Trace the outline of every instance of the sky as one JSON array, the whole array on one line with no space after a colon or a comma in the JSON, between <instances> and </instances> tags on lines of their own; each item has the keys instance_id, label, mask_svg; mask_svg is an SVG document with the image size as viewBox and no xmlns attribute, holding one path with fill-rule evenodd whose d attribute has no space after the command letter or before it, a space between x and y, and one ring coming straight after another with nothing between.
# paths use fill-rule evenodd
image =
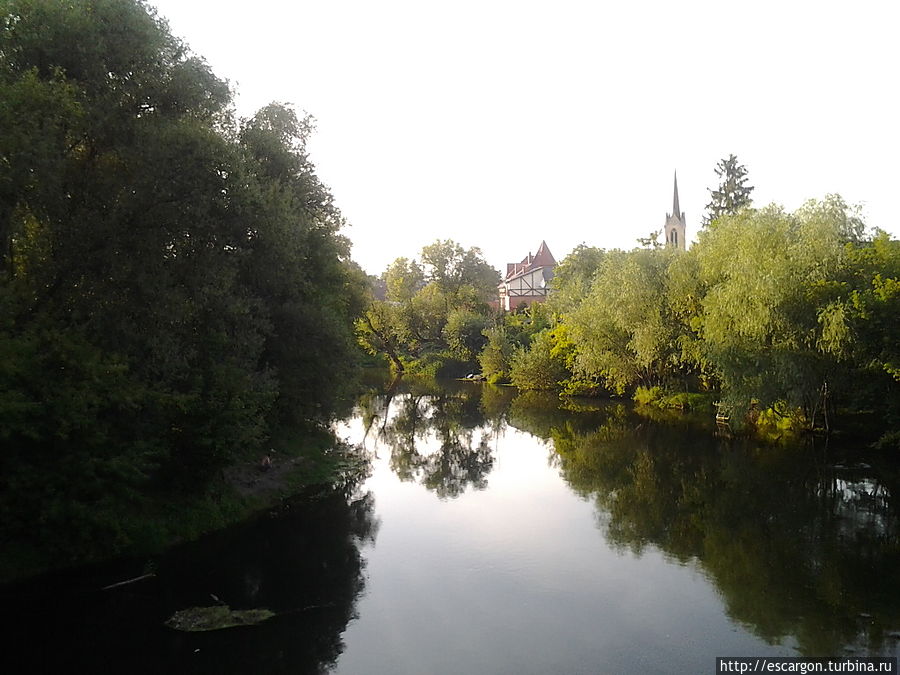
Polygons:
<instances>
[{"instance_id":1,"label":"sky","mask_svg":"<svg viewBox=\"0 0 900 675\"><path fill-rule=\"evenodd\" d=\"M397 257L417 257L421 247L442 238L481 248L486 260L499 270L533 252L543 239L559 261L580 243L603 248L633 248L637 239L661 228L672 209L673 175L677 171L681 208L686 214L688 239L694 239L712 188L717 187L716 162L734 153L746 167L756 206L774 202L792 211L808 199L836 193L861 206L868 225L899 235L900 91L898 87L900 3L867 1L645 2L498 1L204 0L149 0L178 36L234 87L238 115L246 117L274 100L314 115L317 129L309 144L310 156L350 225L354 261L378 275Z\"/></svg>"}]
</instances>

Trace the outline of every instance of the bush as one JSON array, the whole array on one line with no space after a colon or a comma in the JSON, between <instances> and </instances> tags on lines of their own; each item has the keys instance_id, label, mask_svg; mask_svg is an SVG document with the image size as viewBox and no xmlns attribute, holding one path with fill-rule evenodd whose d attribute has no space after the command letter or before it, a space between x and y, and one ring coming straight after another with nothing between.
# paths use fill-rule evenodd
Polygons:
<instances>
[{"instance_id":1,"label":"bush","mask_svg":"<svg viewBox=\"0 0 900 675\"><path fill-rule=\"evenodd\" d=\"M481 368L481 374L492 383L502 382L509 379L510 364L513 354L513 345L507 335L505 326L497 326L484 331L487 343L478 357L478 361Z\"/></svg>"},{"instance_id":2,"label":"bush","mask_svg":"<svg viewBox=\"0 0 900 675\"><path fill-rule=\"evenodd\" d=\"M648 387L638 386L632 398L636 404L652 406L661 409L674 409L699 411L712 406L712 398L711 394L683 392L669 393L659 386Z\"/></svg>"},{"instance_id":3,"label":"bush","mask_svg":"<svg viewBox=\"0 0 900 675\"><path fill-rule=\"evenodd\" d=\"M553 341L549 328L537 334L534 338L530 347L517 349L512 358L510 378L513 384L520 389L529 390L542 390L559 389L561 381L565 379L568 373L561 359L552 355Z\"/></svg>"},{"instance_id":4,"label":"bush","mask_svg":"<svg viewBox=\"0 0 900 675\"><path fill-rule=\"evenodd\" d=\"M473 366L472 362L461 360L445 350L438 352L429 352L424 354L418 359L410 363L407 368L407 372L418 376L434 378L461 378L472 372Z\"/></svg>"},{"instance_id":5,"label":"bush","mask_svg":"<svg viewBox=\"0 0 900 675\"><path fill-rule=\"evenodd\" d=\"M488 327L490 322L486 317L466 309L457 309L450 312L442 333L452 355L458 359L466 361L474 361L487 342L485 331Z\"/></svg>"},{"instance_id":6,"label":"bush","mask_svg":"<svg viewBox=\"0 0 900 675\"><path fill-rule=\"evenodd\" d=\"M638 405L657 405L663 397L663 393L661 388L657 386L647 388L649 387L638 386L634 394L633 399Z\"/></svg>"}]
</instances>

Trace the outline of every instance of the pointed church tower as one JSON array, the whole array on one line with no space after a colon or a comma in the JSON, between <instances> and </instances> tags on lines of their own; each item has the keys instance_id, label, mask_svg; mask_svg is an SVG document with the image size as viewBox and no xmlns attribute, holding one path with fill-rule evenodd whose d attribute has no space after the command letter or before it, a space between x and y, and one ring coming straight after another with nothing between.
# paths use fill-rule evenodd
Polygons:
<instances>
[{"instance_id":1,"label":"pointed church tower","mask_svg":"<svg viewBox=\"0 0 900 675\"><path fill-rule=\"evenodd\" d=\"M674 189L673 210L672 214L666 214L666 219L664 231L667 246L686 250L685 214L680 209L677 181L677 171L675 172Z\"/></svg>"}]
</instances>

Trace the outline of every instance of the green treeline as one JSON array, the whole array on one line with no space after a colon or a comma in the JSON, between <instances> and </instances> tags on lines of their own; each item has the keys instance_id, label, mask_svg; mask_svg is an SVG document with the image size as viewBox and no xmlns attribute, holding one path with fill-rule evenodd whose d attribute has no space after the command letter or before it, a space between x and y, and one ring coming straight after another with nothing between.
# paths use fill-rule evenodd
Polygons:
<instances>
[{"instance_id":1,"label":"green treeline","mask_svg":"<svg viewBox=\"0 0 900 675\"><path fill-rule=\"evenodd\" d=\"M462 377L480 370L494 382L507 378L510 359L517 350L524 352L538 334L551 326L550 314L539 304L529 312L500 315L496 309L500 274L483 259L481 251L476 247L465 249L454 240L436 242L423 248L419 260L399 258L389 265L379 280L386 298L373 300L356 324L357 340L368 353L384 357L396 373L408 372L427 376Z\"/></svg>"},{"instance_id":2,"label":"green treeline","mask_svg":"<svg viewBox=\"0 0 900 675\"><path fill-rule=\"evenodd\" d=\"M536 342L550 364L555 357L567 370L559 385L593 383L615 394L635 393L646 400L669 393L708 392L728 402L732 417L742 421L747 410L760 421L787 421L805 428L832 428L837 411L881 411L896 428L900 343L894 320L900 307L900 244L881 231L868 238L859 217L837 196L809 202L792 214L772 205L761 209L745 208L715 219L689 251L670 249L639 249L628 252L579 249L562 263L555 280L558 291L549 304L557 323L546 332L546 347ZM512 380L517 382L516 360L512 362Z\"/></svg>"},{"instance_id":3,"label":"green treeline","mask_svg":"<svg viewBox=\"0 0 900 675\"><path fill-rule=\"evenodd\" d=\"M436 242L421 249L421 261L397 258L382 275L387 299L373 301L356 324L358 341L370 354L386 356L395 372L411 371L426 375L463 376L471 369L475 358L482 350L486 341L484 332L491 324L492 313L488 303L496 298L499 274L485 262L479 248L465 249L453 240Z\"/></svg>"},{"instance_id":4,"label":"green treeline","mask_svg":"<svg viewBox=\"0 0 900 675\"><path fill-rule=\"evenodd\" d=\"M129 514L139 513L150 494L157 504L169 495L206 494L229 463L258 454L260 446L281 424L311 429L329 418L354 363L353 319L362 312L366 277L349 259L349 242L338 233L344 222L327 188L319 181L304 149L313 124L283 105L271 104L249 119L235 121L229 87L172 35L147 5L138 0L1 0L0 5L0 369L0 503L3 540L43 541L75 557L95 540L127 547L134 534Z\"/></svg>"},{"instance_id":5,"label":"green treeline","mask_svg":"<svg viewBox=\"0 0 900 675\"><path fill-rule=\"evenodd\" d=\"M687 407L720 399L732 421L777 429L833 428L839 412L867 413L881 429L899 429L900 333L895 329L900 306L900 243L883 232L868 234L856 211L837 196L809 202L792 214L776 206L751 209L745 193L738 205L711 203L716 213L689 251L660 247L647 238L645 248L623 251L580 246L556 268L549 301L517 312L500 314L477 300L487 298L487 274L483 294L468 280L457 287L471 290L457 295L443 291L436 274L424 274L415 261L398 260L386 270L387 299L371 306L359 332L368 349L388 354L398 371L439 355L457 360L453 375L475 369L492 382L509 382L524 390L557 390L570 395L628 395L643 403ZM896 442L897 434L886 434L884 442Z\"/></svg>"}]
</instances>

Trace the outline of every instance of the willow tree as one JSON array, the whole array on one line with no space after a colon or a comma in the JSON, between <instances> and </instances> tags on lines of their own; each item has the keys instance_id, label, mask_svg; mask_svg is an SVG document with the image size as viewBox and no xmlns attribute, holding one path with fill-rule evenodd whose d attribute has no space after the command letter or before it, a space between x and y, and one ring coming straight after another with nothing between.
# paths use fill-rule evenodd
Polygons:
<instances>
[{"instance_id":1,"label":"willow tree","mask_svg":"<svg viewBox=\"0 0 900 675\"><path fill-rule=\"evenodd\" d=\"M704 233L694 248L698 258L700 279L707 288L702 304L700 323L706 358L718 374L729 397L746 405L752 398L765 407L781 401L791 408L800 408L809 423L827 401L841 367L838 357L852 337L834 313L850 290L840 280L846 254L844 225L848 209L841 199L833 197L821 202L812 201L791 214L774 205L758 210L745 210L719 219L715 228Z\"/></svg>"},{"instance_id":2,"label":"willow tree","mask_svg":"<svg viewBox=\"0 0 900 675\"><path fill-rule=\"evenodd\" d=\"M554 269L554 276L550 283L553 291L548 300L548 304L555 313L564 314L578 306L589 292L594 278L606 254L605 250L580 244Z\"/></svg>"},{"instance_id":3,"label":"willow tree","mask_svg":"<svg viewBox=\"0 0 900 675\"><path fill-rule=\"evenodd\" d=\"M567 322L571 329L571 339L577 350L576 367L584 376L600 378L609 389L621 393L637 385L652 386L666 383L679 372L680 354L679 339L679 324L671 313L668 269L673 258L684 254L668 249L655 250L611 251L605 255L588 294L580 305L568 315Z\"/></svg>"},{"instance_id":4,"label":"willow tree","mask_svg":"<svg viewBox=\"0 0 900 675\"><path fill-rule=\"evenodd\" d=\"M360 345L369 353L374 356L384 355L389 359L392 369L397 373L402 373L405 369L402 358L405 354L409 341L409 329L401 314L401 309L396 305L386 302L374 300L357 320L355 325L357 339Z\"/></svg>"},{"instance_id":5,"label":"willow tree","mask_svg":"<svg viewBox=\"0 0 900 675\"><path fill-rule=\"evenodd\" d=\"M382 275L386 288L387 300L402 304L409 303L417 291L425 285L424 272L416 261L401 256L391 263Z\"/></svg>"}]
</instances>

